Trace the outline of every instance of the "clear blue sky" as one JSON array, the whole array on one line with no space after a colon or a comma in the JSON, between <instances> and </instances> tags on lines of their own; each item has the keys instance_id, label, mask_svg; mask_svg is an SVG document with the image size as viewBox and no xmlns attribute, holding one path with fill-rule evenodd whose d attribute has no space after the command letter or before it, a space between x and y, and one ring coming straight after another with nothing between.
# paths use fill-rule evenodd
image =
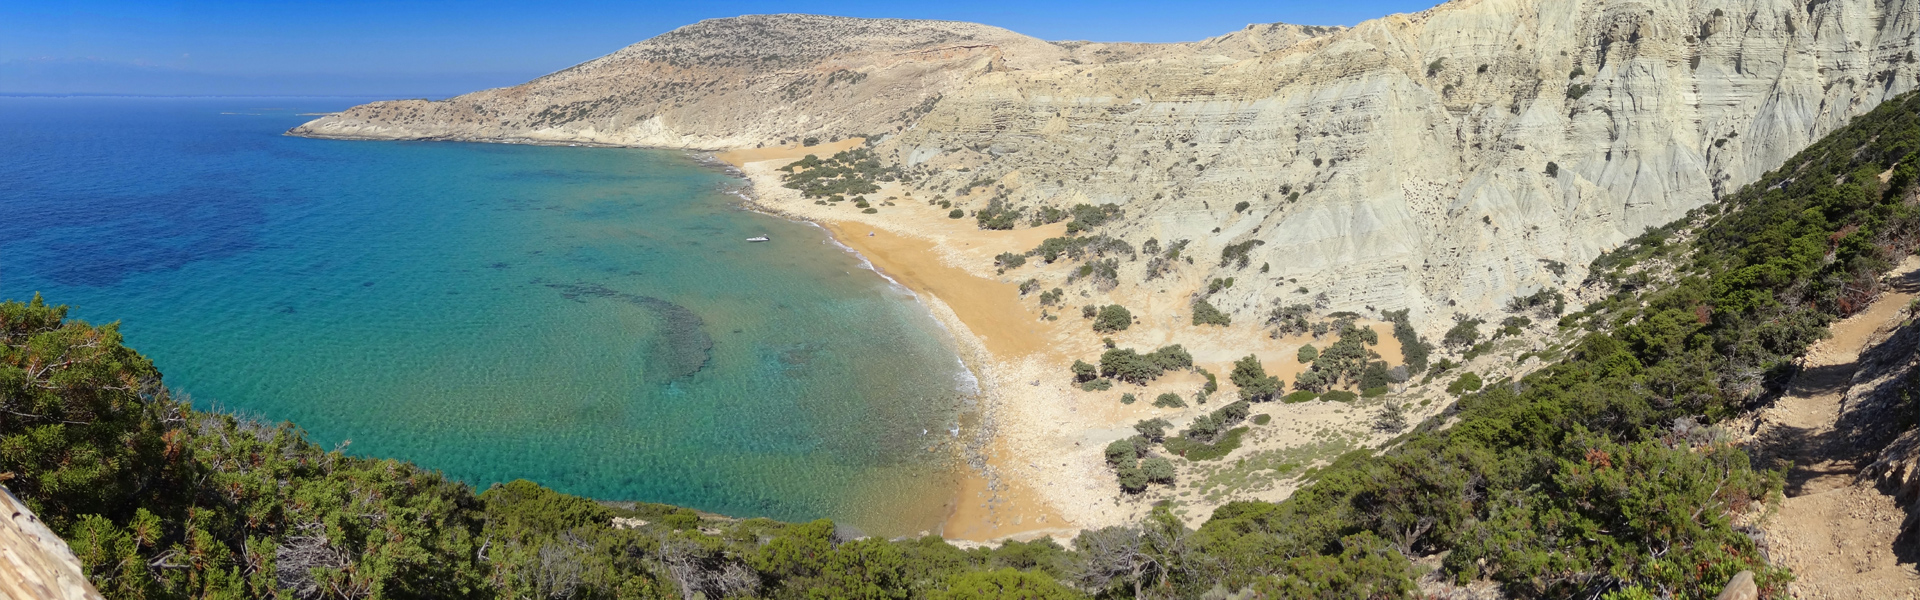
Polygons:
<instances>
[{"instance_id":1,"label":"clear blue sky","mask_svg":"<svg viewBox=\"0 0 1920 600\"><path fill-rule=\"evenodd\" d=\"M762 0L671 2L439 0L227 1L205 0L0 0L0 93L61 93L441 95L512 84L595 57L699 19L760 13L795 12L851 16L943 19L979 22L1050 40L1076 39L1161 42L1194 40L1229 32L1251 23L1282 22L1345 26L1387 14L1423 10L1439 0L1149 2L1136 0L1047 2L996 0L915 3L860 0Z\"/></svg>"}]
</instances>

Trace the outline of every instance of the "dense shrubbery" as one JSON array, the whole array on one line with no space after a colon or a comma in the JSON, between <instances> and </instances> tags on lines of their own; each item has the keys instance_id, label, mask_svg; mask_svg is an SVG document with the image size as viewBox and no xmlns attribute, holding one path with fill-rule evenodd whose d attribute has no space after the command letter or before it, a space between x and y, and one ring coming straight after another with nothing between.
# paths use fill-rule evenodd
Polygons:
<instances>
[{"instance_id":1,"label":"dense shrubbery","mask_svg":"<svg viewBox=\"0 0 1920 600\"><path fill-rule=\"evenodd\" d=\"M1099 375L1127 382L1144 385L1167 371L1192 367L1192 356L1177 344L1162 347L1149 354L1141 354L1132 349L1109 349L1100 358ZM1083 362L1077 360L1074 369L1077 376L1081 374Z\"/></svg>"},{"instance_id":2,"label":"dense shrubbery","mask_svg":"<svg viewBox=\"0 0 1920 600\"><path fill-rule=\"evenodd\" d=\"M1025 256L1038 257L1048 264L1056 262L1063 256L1071 260L1080 261L1090 258L1105 258L1111 255L1115 257L1125 255L1131 258L1137 254L1131 245L1122 240L1101 235L1046 238L1039 246L1026 252Z\"/></svg>"},{"instance_id":3,"label":"dense shrubbery","mask_svg":"<svg viewBox=\"0 0 1920 600\"><path fill-rule=\"evenodd\" d=\"M1408 316L1410 311L1404 309L1400 311L1383 311L1383 315L1394 325L1393 335L1400 344L1405 367L1409 376L1416 376L1426 371L1433 346L1419 335L1412 325Z\"/></svg>"},{"instance_id":4,"label":"dense shrubbery","mask_svg":"<svg viewBox=\"0 0 1920 600\"><path fill-rule=\"evenodd\" d=\"M1122 331L1130 327L1132 323L1132 314L1124 307L1116 304L1100 307L1093 317L1092 329L1099 333L1108 333Z\"/></svg>"},{"instance_id":5,"label":"dense shrubbery","mask_svg":"<svg viewBox=\"0 0 1920 600\"><path fill-rule=\"evenodd\" d=\"M1339 331L1338 341L1312 356L1310 369L1300 374L1294 384L1296 390L1323 392L1342 385L1357 384L1367 387L1387 384L1385 363L1372 360L1375 356L1366 346L1378 343L1378 336L1371 328L1355 326L1351 318L1343 317L1331 326ZM1301 358L1308 356L1303 347Z\"/></svg>"},{"instance_id":6,"label":"dense shrubbery","mask_svg":"<svg viewBox=\"0 0 1920 600\"><path fill-rule=\"evenodd\" d=\"M1455 325L1444 334L1442 343L1448 347L1456 350L1463 351L1474 346L1481 337L1479 327L1484 321L1457 315Z\"/></svg>"},{"instance_id":7,"label":"dense shrubbery","mask_svg":"<svg viewBox=\"0 0 1920 600\"><path fill-rule=\"evenodd\" d=\"M1250 253L1253 248L1265 244L1262 240L1255 239L1235 244L1231 244L1223 248L1220 266L1233 265L1237 268L1245 268L1250 262Z\"/></svg>"},{"instance_id":8,"label":"dense shrubbery","mask_svg":"<svg viewBox=\"0 0 1920 600\"><path fill-rule=\"evenodd\" d=\"M1238 387L1242 398L1247 400L1262 401L1270 400L1284 388L1284 382L1277 377L1268 375L1255 355L1249 355L1237 361L1229 377L1230 381Z\"/></svg>"},{"instance_id":9,"label":"dense shrubbery","mask_svg":"<svg viewBox=\"0 0 1920 600\"><path fill-rule=\"evenodd\" d=\"M1266 324L1276 329L1276 336L1283 336L1307 333L1311 331L1311 324L1308 318L1314 308L1309 304L1293 304L1276 307L1269 315Z\"/></svg>"},{"instance_id":10,"label":"dense shrubbery","mask_svg":"<svg viewBox=\"0 0 1920 600\"><path fill-rule=\"evenodd\" d=\"M997 266L1003 269L1014 269L1023 266L1026 262L1026 256L1022 254L1018 254L1007 252L996 256L995 260Z\"/></svg>"},{"instance_id":11,"label":"dense shrubbery","mask_svg":"<svg viewBox=\"0 0 1920 600\"><path fill-rule=\"evenodd\" d=\"M789 173L783 177L785 187L798 190L807 198L825 198L838 195L853 196L878 192L879 188L875 181L890 181L900 176L897 168L883 166L868 148L838 152L824 161L811 154L778 169Z\"/></svg>"},{"instance_id":12,"label":"dense shrubbery","mask_svg":"<svg viewBox=\"0 0 1920 600\"><path fill-rule=\"evenodd\" d=\"M1067 224L1067 233L1070 235L1101 226L1108 222L1123 217L1125 212L1117 205L1109 203L1097 206L1082 204L1074 205L1070 210L1073 220Z\"/></svg>"},{"instance_id":13,"label":"dense shrubbery","mask_svg":"<svg viewBox=\"0 0 1920 600\"><path fill-rule=\"evenodd\" d=\"M1009 230L1014 228L1020 217L1021 211L1008 205L1002 199L996 198L989 202L987 207L977 210L974 214L979 228L990 230Z\"/></svg>"},{"instance_id":14,"label":"dense shrubbery","mask_svg":"<svg viewBox=\"0 0 1920 600\"><path fill-rule=\"evenodd\" d=\"M1214 325L1225 326L1230 324L1230 316L1216 308L1204 298L1196 298L1193 303L1192 325Z\"/></svg>"}]
</instances>

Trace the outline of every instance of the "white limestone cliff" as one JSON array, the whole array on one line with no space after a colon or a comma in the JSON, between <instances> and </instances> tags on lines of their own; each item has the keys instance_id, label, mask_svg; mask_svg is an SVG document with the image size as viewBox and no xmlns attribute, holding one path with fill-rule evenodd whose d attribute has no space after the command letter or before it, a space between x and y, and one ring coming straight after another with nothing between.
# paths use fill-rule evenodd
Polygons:
<instances>
[{"instance_id":1,"label":"white limestone cliff","mask_svg":"<svg viewBox=\"0 0 1920 600\"><path fill-rule=\"evenodd\" d=\"M1242 281L1213 300L1240 319L1251 319L1301 286L1326 295L1330 309L1411 309L1425 317L1488 310L1516 294L1579 283L1586 262L1649 226L1666 223L1757 177L1846 120L1920 83L1920 0L1730 1L1457 0L1417 14L1387 16L1346 29L1267 24L1189 44L1050 43L991 27L963 23L778 15L704 21L522 85L435 101L377 102L313 121L290 133L317 137L548 142L727 149L856 135L878 136L880 154L912 169L911 185L935 195L984 178L1003 185L1009 202L1027 208L1110 202L1124 206L1128 217L1105 232L1130 241L1192 239L1200 267ZM1259 239L1246 269L1214 266L1223 246Z\"/></svg>"}]
</instances>

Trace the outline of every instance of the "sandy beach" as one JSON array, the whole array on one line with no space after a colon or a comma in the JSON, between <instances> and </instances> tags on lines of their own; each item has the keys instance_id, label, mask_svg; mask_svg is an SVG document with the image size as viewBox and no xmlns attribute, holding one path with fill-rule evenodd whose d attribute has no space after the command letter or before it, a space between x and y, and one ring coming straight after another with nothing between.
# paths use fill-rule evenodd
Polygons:
<instances>
[{"instance_id":1,"label":"sandy beach","mask_svg":"<svg viewBox=\"0 0 1920 600\"><path fill-rule=\"evenodd\" d=\"M1132 423L1159 416L1179 425L1234 398L1227 376L1236 360L1252 352L1268 371L1290 382L1306 367L1293 358L1307 337L1271 338L1254 322L1223 327L1190 325L1184 307L1200 282L1170 276L1150 290L1116 290L1116 300L1134 310L1139 324L1110 336L1118 346L1149 350L1166 344L1181 343L1202 367L1218 376L1222 389L1211 404L1159 409L1146 400L1126 406L1116 399L1125 392L1147 400L1166 391L1189 396L1205 382L1195 372L1172 372L1147 386L1119 385L1107 392L1089 392L1073 387L1068 367L1077 359L1095 362L1105 346L1074 307L1091 300L1069 299L1066 307L1045 307L1019 293L1018 282L1036 276L1044 281L1062 279L1069 264L1043 265L1037 259L1016 273L997 273L993 257L1004 252L1024 253L1048 238L1065 235L1064 223L1003 231L981 230L971 218L952 219L940 208L889 183L869 197L880 211L866 215L849 206L820 205L781 185L778 167L809 154L824 156L860 145L858 138L812 147L789 146L717 153L714 157L739 169L753 185L752 203L760 210L818 224L884 274L913 292L952 333L962 358L979 378L982 433L941 534L960 543L1049 536L1068 538L1080 530L1134 522L1161 499L1183 506L1182 516L1195 526L1228 499L1280 500L1293 488L1285 485L1229 498L1201 501L1160 486L1142 495L1123 495L1101 452L1110 441L1133 435ZM1378 443L1391 436L1366 434L1371 412L1338 403L1312 402L1298 405L1260 403L1253 412L1272 415L1274 426L1257 428L1235 455L1316 444L1332 431L1348 432L1355 443ZM1388 325L1370 322L1382 340L1373 350L1397 364L1401 357ZM1218 464L1203 464L1188 469L1214 469Z\"/></svg>"}]
</instances>

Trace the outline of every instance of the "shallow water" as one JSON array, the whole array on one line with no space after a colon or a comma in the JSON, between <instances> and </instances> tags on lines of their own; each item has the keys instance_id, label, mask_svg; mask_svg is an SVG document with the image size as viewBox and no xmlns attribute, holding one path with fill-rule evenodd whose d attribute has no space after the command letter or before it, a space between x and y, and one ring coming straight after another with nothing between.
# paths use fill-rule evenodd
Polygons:
<instances>
[{"instance_id":1,"label":"shallow water","mask_svg":"<svg viewBox=\"0 0 1920 600\"><path fill-rule=\"evenodd\" d=\"M23 300L38 291L89 320L121 320L129 343L155 360L171 386L193 395L196 404L295 422L328 447L351 439L350 453L410 460L482 487L519 477L594 498L667 502L725 514L797 520L829 516L882 535L935 528L954 484L951 428L968 407L971 383L943 330L908 293L868 270L814 227L739 210L724 190L740 183L684 153L646 150L441 143L327 141L280 136L310 111L342 109L360 99L0 99L0 295Z\"/></svg>"}]
</instances>

